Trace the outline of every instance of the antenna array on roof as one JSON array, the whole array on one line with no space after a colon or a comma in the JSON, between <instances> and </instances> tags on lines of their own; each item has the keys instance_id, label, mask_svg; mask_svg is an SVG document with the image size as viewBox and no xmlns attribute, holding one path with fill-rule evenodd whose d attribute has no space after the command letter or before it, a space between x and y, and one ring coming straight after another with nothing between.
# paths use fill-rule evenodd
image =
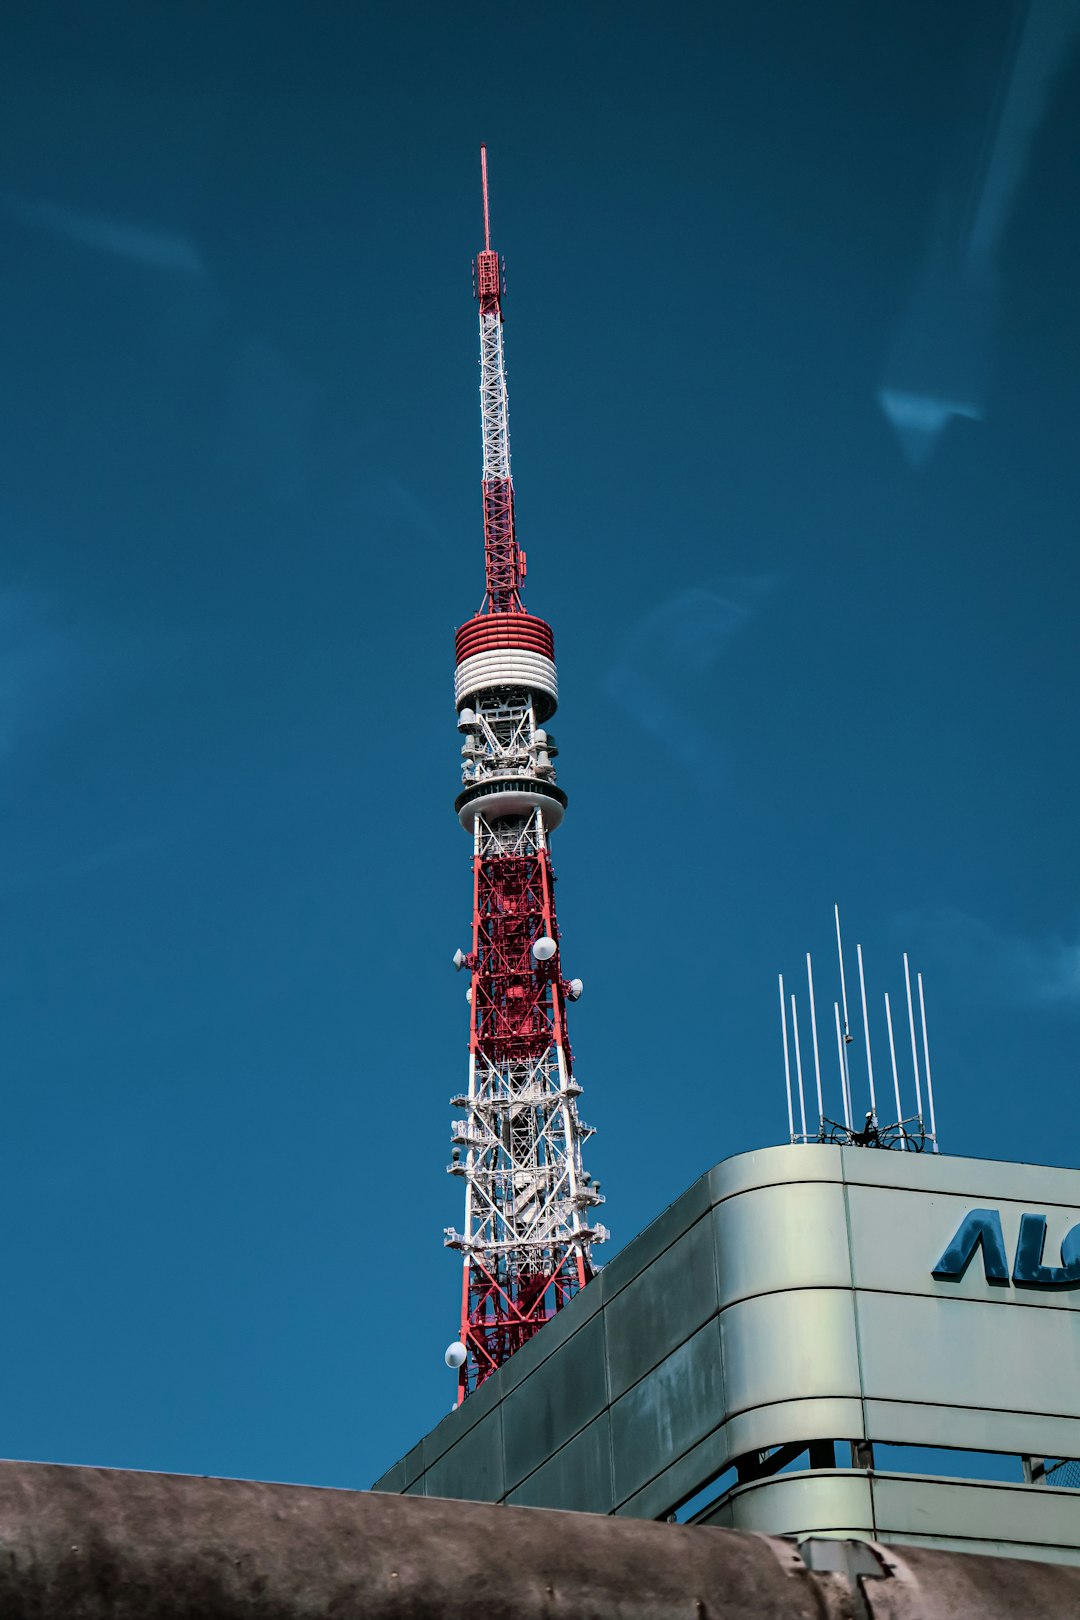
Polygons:
<instances>
[{"instance_id":1,"label":"antenna array on roof","mask_svg":"<svg viewBox=\"0 0 1080 1620\"><path fill-rule=\"evenodd\" d=\"M861 943L856 948L865 1053L868 1106L861 1124L856 1128L857 1108L853 1098L850 1050L854 1043L849 1020L845 964L838 905L834 909L841 1000L833 1002L842 1121L825 1114L811 954L805 956L818 1121L817 1130L808 1130L796 995L786 992L783 975L778 975L789 1132L791 1143L826 1142L865 1147L896 1148L906 1151L939 1151L928 1045L927 1027L922 974L916 975L921 1031L922 1071L925 1076L927 1114L924 1118L923 1090L910 969L906 952L903 961L915 1091L915 1113L904 1116L890 1000L886 991L884 1001L896 1119L889 1124L879 1120ZM796 1126L791 1060L793 1047L799 1130Z\"/></svg>"}]
</instances>

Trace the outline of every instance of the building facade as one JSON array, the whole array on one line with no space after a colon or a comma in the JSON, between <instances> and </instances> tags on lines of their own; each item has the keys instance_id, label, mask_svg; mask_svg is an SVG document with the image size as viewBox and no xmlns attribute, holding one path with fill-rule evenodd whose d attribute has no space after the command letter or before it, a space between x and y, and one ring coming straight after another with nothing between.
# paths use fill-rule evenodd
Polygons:
<instances>
[{"instance_id":1,"label":"building facade","mask_svg":"<svg viewBox=\"0 0 1080 1620\"><path fill-rule=\"evenodd\" d=\"M581 1294L375 1484L378 1490L663 1519L672 1517L779 1534L835 1535L1080 1563L1080 1494L1060 1460L1080 1458L1080 1172L1012 1163L820 1145L772 1148L740 1155L715 1166L607 1265Z\"/></svg>"}]
</instances>

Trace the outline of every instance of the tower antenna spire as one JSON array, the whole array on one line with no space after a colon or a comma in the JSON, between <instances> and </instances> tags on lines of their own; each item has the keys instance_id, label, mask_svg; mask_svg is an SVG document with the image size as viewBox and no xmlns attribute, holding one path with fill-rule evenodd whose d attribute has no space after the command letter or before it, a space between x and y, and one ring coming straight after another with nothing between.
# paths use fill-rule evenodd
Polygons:
<instances>
[{"instance_id":1,"label":"tower antenna spire","mask_svg":"<svg viewBox=\"0 0 1080 1620\"><path fill-rule=\"evenodd\" d=\"M484 251L489 252L491 248L489 198L487 164L487 151L486 144L481 144L480 150L484 227Z\"/></svg>"},{"instance_id":2,"label":"tower antenna spire","mask_svg":"<svg viewBox=\"0 0 1080 1620\"><path fill-rule=\"evenodd\" d=\"M511 477L507 394L503 341L503 318L501 304L504 277L501 257L490 245L490 213L486 146L480 147L485 246L475 257L475 288L480 307L480 385L483 458L482 485L485 556L485 598L481 610L494 614L524 612L520 593L526 570L525 554L517 543L513 485Z\"/></svg>"},{"instance_id":3,"label":"tower antenna spire","mask_svg":"<svg viewBox=\"0 0 1080 1620\"><path fill-rule=\"evenodd\" d=\"M544 728L557 707L558 689L551 627L525 609L520 596L526 561L516 539L504 365L501 260L491 246L486 146L481 148L485 246L475 257L475 288L479 300L485 568L486 592L479 611L457 631L455 685L462 758L462 786L454 805L473 841L472 949L455 953L454 965L471 973L468 1090L451 1101L465 1116L452 1127L451 1173L464 1181L465 1206L463 1230L446 1229L444 1242L464 1256L460 1336L446 1351L447 1364L458 1370L458 1400L464 1399L590 1280L592 1246L609 1236L594 1214L605 1199L582 1163L582 1145L593 1133L577 1114L578 1085L567 1030L567 1005L581 996L582 980L563 976L549 837L562 820L568 798L555 781L555 742Z\"/></svg>"}]
</instances>

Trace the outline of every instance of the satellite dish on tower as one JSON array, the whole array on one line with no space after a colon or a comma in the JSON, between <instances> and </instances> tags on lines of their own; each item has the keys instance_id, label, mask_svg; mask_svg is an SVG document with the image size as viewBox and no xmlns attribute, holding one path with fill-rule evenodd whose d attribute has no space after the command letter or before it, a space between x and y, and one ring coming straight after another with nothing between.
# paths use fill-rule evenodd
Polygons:
<instances>
[{"instance_id":1,"label":"satellite dish on tower","mask_svg":"<svg viewBox=\"0 0 1080 1620\"><path fill-rule=\"evenodd\" d=\"M545 935L537 939L532 945L532 954L538 962L548 961L554 956L557 948L556 943L551 937Z\"/></svg>"},{"instance_id":2,"label":"satellite dish on tower","mask_svg":"<svg viewBox=\"0 0 1080 1620\"><path fill-rule=\"evenodd\" d=\"M444 1361L449 1368L456 1370L462 1366L467 1358L467 1349L461 1341L453 1341L447 1348L444 1354Z\"/></svg>"}]
</instances>

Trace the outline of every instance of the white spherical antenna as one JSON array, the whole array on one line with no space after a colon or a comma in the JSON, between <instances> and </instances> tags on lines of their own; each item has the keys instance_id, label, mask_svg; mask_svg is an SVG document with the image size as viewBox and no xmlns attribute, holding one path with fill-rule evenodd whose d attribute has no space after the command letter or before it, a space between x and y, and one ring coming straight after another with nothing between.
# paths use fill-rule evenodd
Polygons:
<instances>
[{"instance_id":1,"label":"white spherical antenna","mask_svg":"<svg viewBox=\"0 0 1080 1620\"><path fill-rule=\"evenodd\" d=\"M447 1348L444 1354L444 1361L449 1368L456 1370L462 1366L467 1358L466 1346L459 1341L454 1341Z\"/></svg>"},{"instance_id":2,"label":"white spherical antenna","mask_svg":"<svg viewBox=\"0 0 1080 1620\"><path fill-rule=\"evenodd\" d=\"M554 940L548 936L542 936L533 943L532 954L538 962L548 961L554 956L557 948Z\"/></svg>"},{"instance_id":3,"label":"white spherical antenna","mask_svg":"<svg viewBox=\"0 0 1080 1620\"><path fill-rule=\"evenodd\" d=\"M567 995L570 1000L575 1001L580 998L583 991L583 982L579 977L569 981L567 988Z\"/></svg>"},{"instance_id":4,"label":"white spherical antenna","mask_svg":"<svg viewBox=\"0 0 1080 1620\"><path fill-rule=\"evenodd\" d=\"M473 991L471 985L466 992L466 1000L471 1006L473 999Z\"/></svg>"}]
</instances>

